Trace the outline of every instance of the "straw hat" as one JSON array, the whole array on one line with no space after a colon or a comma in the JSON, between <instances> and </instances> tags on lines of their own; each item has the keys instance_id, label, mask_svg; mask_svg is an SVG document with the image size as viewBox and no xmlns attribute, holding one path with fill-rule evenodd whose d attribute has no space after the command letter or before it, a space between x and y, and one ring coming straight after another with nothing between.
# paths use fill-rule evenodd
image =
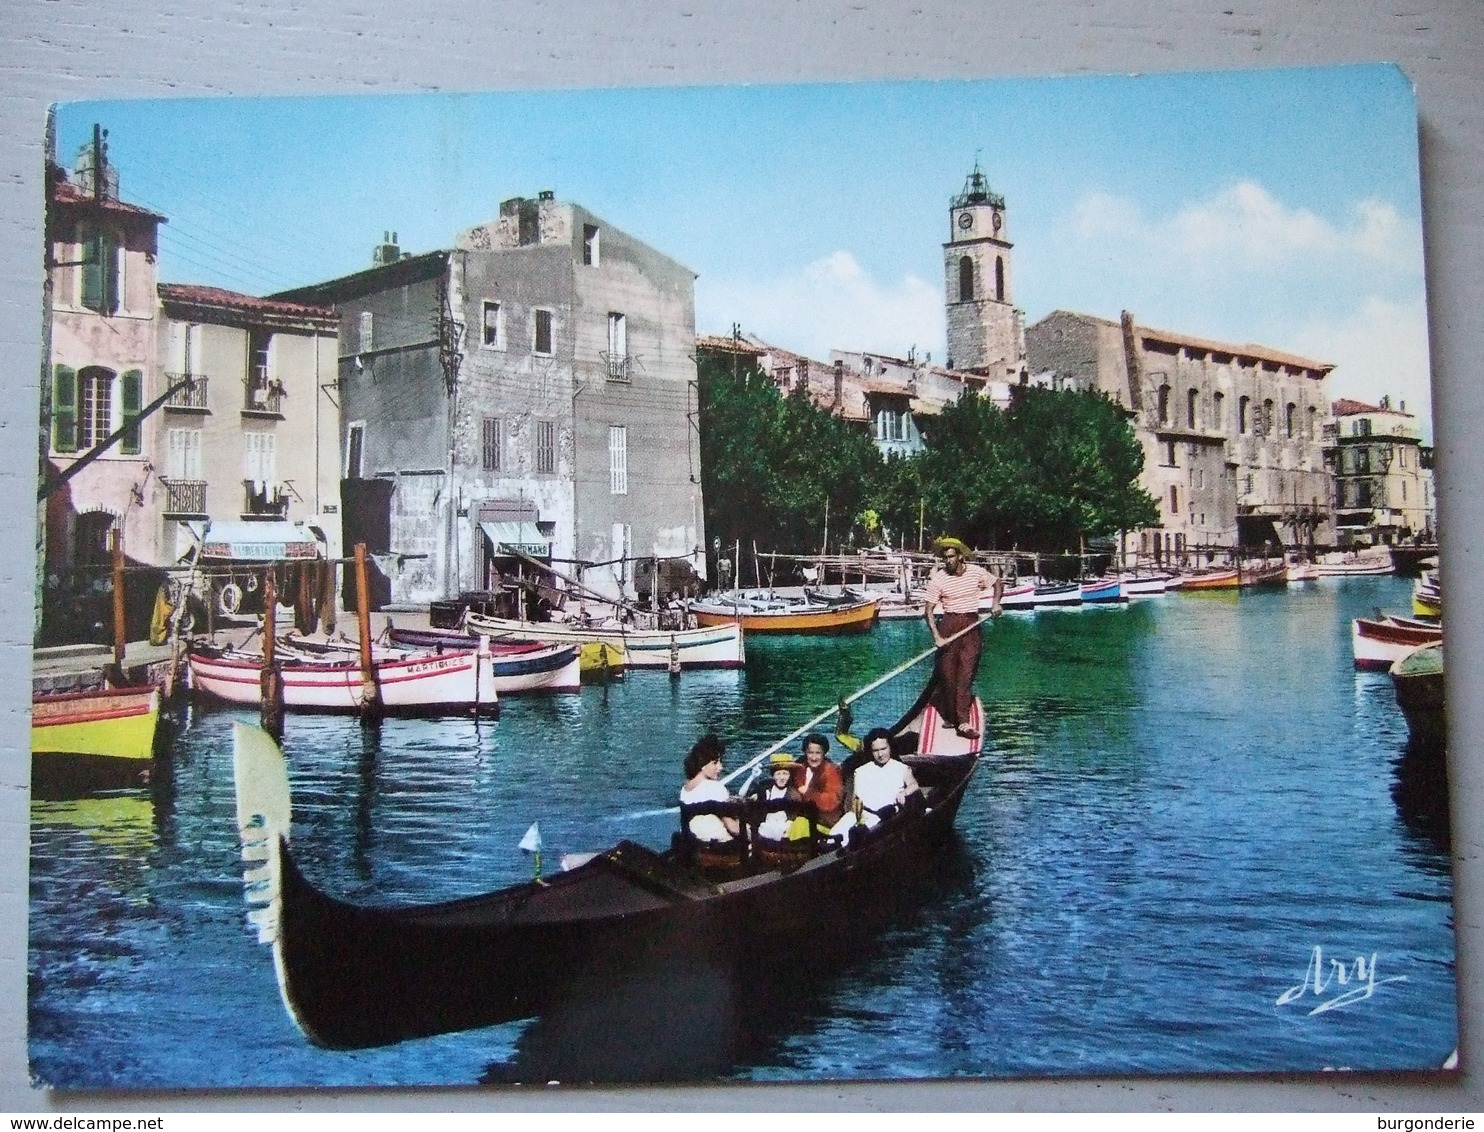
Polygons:
<instances>
[{"instance_id":1,"label":"straw hat","mask_svg":"<svg viewBox=\"0 0 1484 1132\"><path fill-rule=\"evenodd\" d=\"M945 536L934 540L933 547L935 552L940 553L945 549L951 548L966 556L972 553L971 548L958 538L950 536Z\"/></svg>"},{"instance_id":2,"label":"straw hat","mask_svg":"<svg viewBox=\"0 0 1484 1132\"><path fill-rule=\"evenodd\" d=\"M791 772L802 765L787 753L779 753L771 756L765 768L767 773L771 774L779 770L786 770Z\"/></svg>"}]
</instances>

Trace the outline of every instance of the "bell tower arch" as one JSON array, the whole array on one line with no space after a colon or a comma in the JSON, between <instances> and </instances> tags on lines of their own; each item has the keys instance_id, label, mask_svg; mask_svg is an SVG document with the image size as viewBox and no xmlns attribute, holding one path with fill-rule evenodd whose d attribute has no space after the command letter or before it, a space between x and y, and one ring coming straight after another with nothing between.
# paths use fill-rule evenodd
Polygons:
<instances>
[{"instance_id":1,"label":"bell tower arch","mask_svg":"<svg viewBox=\"0 0 1484 1132\"><path fill-rule=\"evenodd\" d=\"M945 288L948 364L953 368L981 373L1001 379L1019 374L1024 360L1023 319L1013 302L1011 256L1013 246L1008 237L1007 212L1004 198L991 190L977 163L960 193L950 199L950 240L944 244Z\"/></svg>"}]
</instances>

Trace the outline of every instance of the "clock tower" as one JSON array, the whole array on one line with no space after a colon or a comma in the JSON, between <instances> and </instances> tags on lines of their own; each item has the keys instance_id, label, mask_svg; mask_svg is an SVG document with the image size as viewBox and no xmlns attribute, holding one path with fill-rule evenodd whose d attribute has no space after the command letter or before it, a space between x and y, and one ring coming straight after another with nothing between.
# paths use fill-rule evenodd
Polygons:
<instances>
[{"instance_id":1,"label":"clock tower","mask_svg":"<svg viewBox=\"0 0 1484 1132\"><path fill-rule=\"evenodd\" d=\"M944 246L948 366L952 368L980 373L1002 380L1019 376L1024 361L1023 318L1013 305L1011 282L1011 244L1008 239L1005 199L991 191L977 163L960 193L950 200L950 240Z\"/></svg>"}]
</instances>

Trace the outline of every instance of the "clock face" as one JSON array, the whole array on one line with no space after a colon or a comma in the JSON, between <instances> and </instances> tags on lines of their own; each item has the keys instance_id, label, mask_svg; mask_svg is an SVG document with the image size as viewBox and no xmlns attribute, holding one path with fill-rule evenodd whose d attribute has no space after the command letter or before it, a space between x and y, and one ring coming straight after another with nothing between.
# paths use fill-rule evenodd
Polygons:
<instances>
[{"instance_id":1,"label":"clock face","mask_svg":"<svg viewBox=\"0 0 1484 1132\"><path fill-rule=\"evenodd\" d=\"M963 230L970 230L973 226L974 220L972 214L967 212L962 212L958 219L958 226Z\"/></svg>"},{"instance_id":2,"label":"clock face","mask_svg":"<svg viewBox=\"0 0 1484 1132\"><path fill-rule=\"evenodd\" d=\"M1001 214L996 210L992 215L992 227L994 232L998 233L1000 231L1003 222Z\"/></svg>"}]
</instances>

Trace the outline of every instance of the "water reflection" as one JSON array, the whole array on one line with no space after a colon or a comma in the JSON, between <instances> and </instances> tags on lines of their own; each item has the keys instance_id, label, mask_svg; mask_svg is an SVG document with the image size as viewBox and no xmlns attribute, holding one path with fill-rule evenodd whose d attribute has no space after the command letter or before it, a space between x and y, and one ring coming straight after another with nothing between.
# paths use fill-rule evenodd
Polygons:
<instances>
[{"instance_id":1,"label":"water reflection","mask_svg":"<svg viewBox=\"0 0 1484 1132\"><path fill-rule=\"evenodd\" d=\"M1448 783L1445 753L1442 745L1412 738L1398 756L1393 767L1392 795L1398 811L1409 833L1443 855L1451 853L1451 839Z\"/></svg>"}]
</instances>

